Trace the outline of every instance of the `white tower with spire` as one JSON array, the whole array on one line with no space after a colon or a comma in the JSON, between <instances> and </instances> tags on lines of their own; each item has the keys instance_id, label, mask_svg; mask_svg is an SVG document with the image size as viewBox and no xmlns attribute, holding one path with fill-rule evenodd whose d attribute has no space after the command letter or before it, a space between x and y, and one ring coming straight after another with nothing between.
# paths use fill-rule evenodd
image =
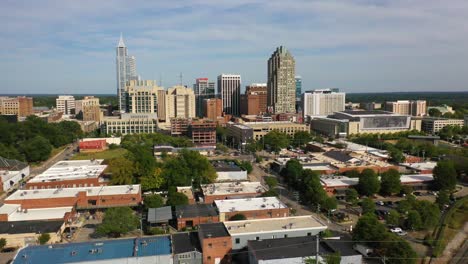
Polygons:
<instances>
[{"instance_id":1,"label":"white tower with spire","mask_svg":"<svg viewBox=\"0 0 468 264\"><path fill-rule=\"evenodd\" d=\"M127 81L134 79L139 79L136 70L136 58L133 56L128 56L128 51L123 39L122 32L120 36L119 42L116 48L116 64L117 76L116 74L117 80L117 91L119 108L120 112L126 112L126 105L125 92Z\"/></svg>"}]
</instances>

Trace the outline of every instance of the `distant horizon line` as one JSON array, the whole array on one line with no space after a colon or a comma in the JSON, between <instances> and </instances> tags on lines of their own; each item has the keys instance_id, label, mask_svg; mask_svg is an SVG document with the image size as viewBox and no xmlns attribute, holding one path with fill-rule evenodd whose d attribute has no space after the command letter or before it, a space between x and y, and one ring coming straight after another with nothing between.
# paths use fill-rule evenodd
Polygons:
<instances>
[{"instance_id":1,"label":"distant horizon line","mask_svg":"<svg viewBox=\"0 0 468 264\"><path fill-rule=\"evenodd\" d=\"M33 96L44 96L63 95L67 95L88 96L94 96L92 95L101 96L118 96L117 94L109 93L110 94L104 93L0 93L0 96L20 96L24 95ZM418 93L468 93L468 91L427 91L421 90L423 91L405 91L383 92L345 92L343 93L350 94L384 94L401 93L405 94ZM309 91L313 91L311 90L306 90Z\"/></svg>"}]
</instances>

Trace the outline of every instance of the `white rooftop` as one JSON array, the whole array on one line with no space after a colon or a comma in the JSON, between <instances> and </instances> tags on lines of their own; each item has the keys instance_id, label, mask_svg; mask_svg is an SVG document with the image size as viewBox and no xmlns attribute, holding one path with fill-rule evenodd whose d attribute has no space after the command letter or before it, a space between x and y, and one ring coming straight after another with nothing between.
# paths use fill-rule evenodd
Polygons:
<instances>
[{"instance_id":1,"label":"white rooftop","mask_svg":"<svg viewBox=\"0 0 468 264\"><path fill-rule=\"evenodd\" d=\"M260 219L252 220L237 221L233 221L223 222L230 235L253 233L272 232L276 231L293 230L309 230L313 229L324 230L328 227L313 216L310 215L306 216L300 216L277 218Z\"/></svg>"},{"instance_id":2,"label":"white rooftop","mask_svg":"<svg viewBox=\"0 0 468 264\"><path fill-rule=\"evenodd\" d=\"M419 170L432 170L436 167L437 163L435 162L423 162L419 163L402 163L401 165L405 166L412 169Z\"/></svg>"},{"instance_id":3,"label":"white rooftop","mask_svg":"<svg viewBox=\"0 0 468 264\"><path fill-rule=\"evenodd\" d=\"M358 184L359 180L359 178L351 178L344 176L326 176L320 178L321 184L326 187L340 187L353 186Z\"/></svg>"},{"instance_id":4,"label":"white rooftop","mask_svg":"<svg viewBox=\"0 0 468 264\"><path fill-rule=\"evenodd\" d=\"M287 206L280 201L277 197L261 197L259 198L232 199L216 200L214 202L220 213L235 212L242 211L265 210L287 208Z\"/></svg>"},{"instance_id":5,"label":"white rooftop","mask_svg":"<svg viewBox=\"0 0 468 264\"><path fill-rule=\"evenodd\" d=\"M266 191L262 184L259 182L253 182L244 181L240 182L234 182L214 183L210 184L202 185L203 195L227 195L247 193L262 193Z\"/></svg>"},{"instance_id":6,"label":"white rooftop","mask_svg":"<svg viewBox=\"0 0 468 264\"><path fill-rule=\"evenodd\" d=\"M410 183L425 182L429 182L434 180L433 175L431 174L417 174L413 175L401 175L400 178L401 183Z\"/></svg>"},{"instance_id":7,"label":"white rooftop","mask_svg":"<svg viewBox=\"0 0 468 264\"><path fill-rule=\"evenodd\" d=\"M0 214L8 214L8 222L19 221L27 221L44 220L63 219L66 213L72 212L73 207L60 207L52 208L30 209L21 209L20 205L4 204L0 209Z\"/></svg>"},{"instance_id":8,"label":"white rooftop","mask_svg":"<svg viewBox=\"0 0 468 264\"><path fill-rule=\"evenodd\" d=\"M58 162L48 169L41 174L37 175L28 182L34 183L35 182L48 182L70 180L82 179L91 178L98 178L107 167L107 165L99 165L104 161L101 159L99 160L85 160L63 161Z\"/></svg>"},{"instance_id":9,"label":"white rooftop","mask_svg":"<svg viewBox=\"0 0 468 264\"><path fill-rule=\"evenodd\" d=\"M87 196L98 196L132 194L136 194L140 192L140 185L120 185L116 186L109 186L87 187L69 188L47 189L25 190L19 190L15 192L4 200L7 201L16 200L39 199L57 198L72 197L76 197L79 192L87 192Z\"/></svg>"}]
</instances>

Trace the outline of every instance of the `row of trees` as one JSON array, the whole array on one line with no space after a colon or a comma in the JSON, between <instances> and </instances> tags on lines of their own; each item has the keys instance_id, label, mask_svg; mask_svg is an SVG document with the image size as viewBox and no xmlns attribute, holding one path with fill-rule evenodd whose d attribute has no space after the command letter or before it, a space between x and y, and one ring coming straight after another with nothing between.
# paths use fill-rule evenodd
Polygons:
<instances>
[{"instance_id":1,"label":"row of trees","mask_svg":"<svg viewBox=\"0 0 468 264\"><path fill-rule=\"evenodd\" d=\"M257 141L253 140L249 141L246 147L246 150L252 153L264 149L276 152L278 152L282 149L286 148L290 146L297 147L301 147L311 141L324 142L324 139L319 135L305 131L299 131L295 133L292 137L284 133L280 132L276 130L273 130L266 134L262 139Z\"/></svg>"},{"instance_id":2,"label":"row of trees","mask_svg":"<svg viewBox=\"0 0 468 264\"><path fill-rule=\"evenodd\" d=\"M82 137L83 133L78 123L70 121L64 121L57 123L48 123L39 117L33 116L28 116L25 122L9 123L0 117L0 156L29 162L34 162L43 161L49 158L53 148L57 148L73 142L75 140Z\"/></svg>"},{"instance_id":3,"label":"row of trees","mask_svg":"<svg viewBox=\"0 0 468 264\"><path fill-rule=\"evenodd\" d=\"M337 206L337 202L335 198L327 195L320 182L320 178L318 173L310 170L304 170L302 166L298 160L292 159L286 163L285 168L280 172L281 176L285 179L289 186L299 191L301 201L309 205L314 206L320 206L321 209L328 210L335 209Z\"/></svg>"},{"instance_id":4,"label":"row of trees","mask_svg":"<svg viewBox=\"0 0 468 264\"><path fill-rule=\"evenodd\" d=\"M369 196L373 195L379 192L384 195L390 195L395 194L400 192L402 187L401 188L400 174L397 170L391 169L383 173L382 174L379 181L379 177L374 170L370 169L364 169L360 174L357 170L348 171L346 175L352 178L359 178L358 186L357 184L356 189L357 191L350 189L349 193L351 197L357 196L358 193L362 195ZM356 195L353 194L356 193ZM349 198L351 200L353 199Z\"/></svg>"}]
</instances>

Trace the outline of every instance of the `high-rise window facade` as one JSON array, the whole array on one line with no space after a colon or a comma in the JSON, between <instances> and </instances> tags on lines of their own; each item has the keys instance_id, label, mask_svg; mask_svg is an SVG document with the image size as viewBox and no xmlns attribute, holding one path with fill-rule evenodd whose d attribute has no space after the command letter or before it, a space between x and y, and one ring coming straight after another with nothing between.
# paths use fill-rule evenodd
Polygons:
<instances>
[{"instance_id":1,"label":"high-rise window facade","mask_svg":"<svg viewBox=\"0 0 468 264\"><path fill-rule=\"evenodd\" d=\"M268 104L269 110L278 113L295 113L296 92L295 69L295 62L294 58L288 50L285 47L281 46L276 49L268 61L268 80L267 84L268 88Z\"/></svg>"},{"instance_id":2,"label":"high-rise window facade","mask_svg":"<svg viewBox=\"0 0 468 264\"><path fill-rule=\"evenodd\" d=\"M222 100L223 110L224 113L236 116L239 116L240 100L241 76L233 74L222 74L218 76L218 92L219 96Z\"/></svg>"},{"instance_id":3,"label":"high-rise window facade","mask_svg":"<svg viewBox=\"0 0 468 264\"><path fill-rule=\"evenodd\" d=\"M209 82L209 78L198 78L193 86L194 94L195 92L196 104L196 116L198 117L202 117L203 115L203 106L204 100L208 99L215 98L215 83L213 82Z\"/></svg>"}]
</instances>

